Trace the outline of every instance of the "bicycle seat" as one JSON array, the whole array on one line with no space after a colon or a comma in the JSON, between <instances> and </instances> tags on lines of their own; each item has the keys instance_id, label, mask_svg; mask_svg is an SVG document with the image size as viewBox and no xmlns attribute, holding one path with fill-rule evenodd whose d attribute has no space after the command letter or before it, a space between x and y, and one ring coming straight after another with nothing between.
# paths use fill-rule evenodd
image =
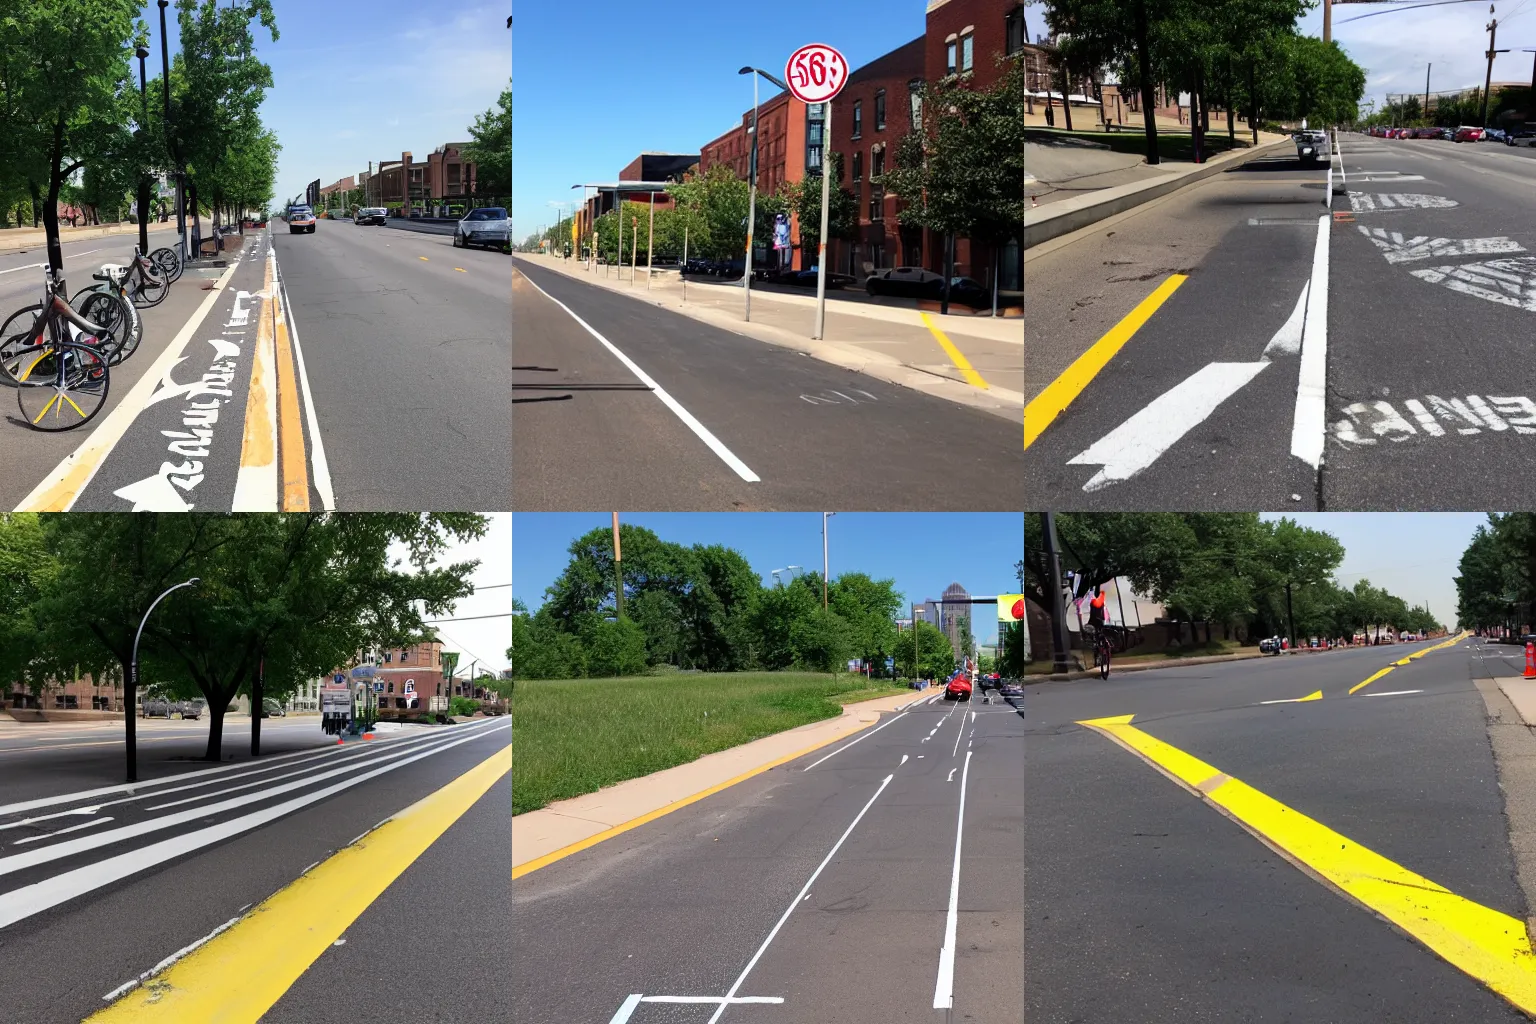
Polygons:
<instances>
[{"instance_id":1,"label":"bicycle seat","mask_svg":"<svg viewBox=\"0 0 1536 1024\"><path fill-rule=\"evenodd\" d=\"M93 274L93 279L100 281L109 282L115 285L121 283L127 276L127 268L122 265L109 263L101 265L100 272Z\"/></svg>"}]
</instances>

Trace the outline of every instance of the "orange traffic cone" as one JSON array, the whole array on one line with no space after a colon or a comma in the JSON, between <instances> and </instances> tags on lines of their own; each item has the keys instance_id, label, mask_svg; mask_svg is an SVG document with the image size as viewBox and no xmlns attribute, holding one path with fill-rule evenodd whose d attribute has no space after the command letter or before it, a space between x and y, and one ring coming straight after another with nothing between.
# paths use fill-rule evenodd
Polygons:
<instances>
[{"instance_id":1,"label":"orange traffic cone","mask_svg":"<svg viewBox=\"0 0 1536 1024\"><path fill-rule=\"evenodd\" d=\"M1528 641L1525 647L1526 661L1524 673L1524 678L1531 679L1536 677L1536 642Z\"/></svg>"}]
</instances>

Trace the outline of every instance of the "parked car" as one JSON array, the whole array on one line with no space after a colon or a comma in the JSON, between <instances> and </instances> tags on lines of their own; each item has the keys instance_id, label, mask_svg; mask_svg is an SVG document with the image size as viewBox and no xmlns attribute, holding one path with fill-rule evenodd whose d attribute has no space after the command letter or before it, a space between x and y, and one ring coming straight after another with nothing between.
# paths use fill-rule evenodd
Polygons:
<instances>
[{"instance_id":1,"label":"parked car","mask_svg":"<svg viewBox=\"0 0 1536 1024\"><path fill-rule=\"evenodd\" d=\"M469 211L456 227L453 237L453 246L458 247L482 246L500 249L510 244L510 223L507 210L497 207L484 207Z\"/></svg>"},{"instance_id":2,"label":"parked car","mask_svg":"<svg viewBox=\"0 0 1536 1024\"><path fill-rule=\"evenodd\" d=\"M1536 130L1528 128L1506 130L1503 142L1509 147L1522 146L1527 147L1536 145Z\"/></svg>"},{"instance_id":3,"label":"parked car","mask_svg":"<svg viewBox=\"0 0 1536 1024\"><path fill-rule=\"evenodd\" d=\"M206 706L206 702L200 699L195 699L177 702L176 709L181 714L183 719L191 719L196 720L200 718Z\"/></svg>"},{"instance_id":4,"label":"parked car","mask_svg":"<svg viewBox=\"0 0 1536 1024\"><path fill-rule=\"evenodd\" d=\"M785 272L778 277L779 282L795 286L813 288L817 287L818 269L814 267L806 270ZM857 284L856 278L846 274L828 271L826 275L826 288L831 289L840 289L848 285Z\"/></svg>"},{"instance_id":5,"label":"parked car","mask_svg":"<svg viewBox=\"0 0 1536 1024\"><path fill-rule=\"evenodd\" d=\"M1506 130L1498 128L1487 128L1483 134L1482 141L1488 141L1503 142L1506 135Z\"/></svg>"},{"instance_id":6,"label":"parked car","mask_svg":"<svg viewBox=\"0 0 1536 1024\"><path fill-rule=\"evenodd\" d=\"M884 295L920 298L935 297L941 289L943 278L941 274L918 267L897 267L873 273L865 282L865 290L870 295Z\"/></svg>"},{"instance_id":7,"label":"parked car","mask_svg":"<svg viewBox=\"0 0 1536 1024\"><path fill-rule=\"evenodd\" d=\"M263 698L261 718L278 717L285 717L286 712L280 703L273 699L269 698Z\"/></svg>"},{"instance_id":8,"label":"parked car","mask_svg":"<svg viewBox=\"0 0 1536 1024\"><path fill-rule=\"evenodd\" d=\"M964 672L957 672L946 684L943 700L970 701L972 693L972 684Z\"/></svg>"},{"instance_id":9,"label":"parked car","mask_svg":"<svg viewBox=\"0 0 1536 1024\"><path fill-rule=\"evenodd\" d=\"M290 233L299 233L303 232L314 233L316 229L316 218L312 209L307 206L297 205L289 208L286 218L290 229Z\"/></svg>"},{"instance_id":10,"label":"parked car","mask_svg":"<svg viewBox=\"0 0 1536 1024\"><path fill-rule=\"evenodd\" d=\"M354 218L354 222L358 225L375 224L382 226L387 224L388 211L383 208L360 208Z\"/></svg>"},{"instance_id":11,"label":"parked car","mask_svg":"<svg viewBox=\"0 0 1536 1024\"><path fill-rule=\"evenodd\" d=\"M1279 637L1268 637L1260 640L1259 647L1261 654L1279 654L1282 648L1281 642Z\"/></svg>"},{"instance_id":12,"label":"parked car","mask_svg":"<svg viewBox=\"0 0 1536 1024\"><path fill-rule=\"evenodd\" d=\"M1459 142L1474 142L1478 141L1483 137L1484 129L1480 127L1472 126L1461 126L1456 132L1454 136L1454 141Z\"/></svg>"},{"instance_id":13,"label":"parked car","mask_svg":"<svg viewBox=\"0 0 1536 1024\"><path fill-rule=\"evenodd\" d=\"M1003 697L1023 697L1023 689L1022 684L1017 681L1010 680L1002 683L1000 692Z\"/></svg>"},{"instance_id":14,"label":"parked car","mask_svg":"<svg viewBox=\"0 0 1536 1024\"><path fill-rule=\"evenodd\" d=\"M144 718L159 717L171 718L172 703L164 698L147 698L142 702L143 714Z\"/></svg>"}]
</instances>

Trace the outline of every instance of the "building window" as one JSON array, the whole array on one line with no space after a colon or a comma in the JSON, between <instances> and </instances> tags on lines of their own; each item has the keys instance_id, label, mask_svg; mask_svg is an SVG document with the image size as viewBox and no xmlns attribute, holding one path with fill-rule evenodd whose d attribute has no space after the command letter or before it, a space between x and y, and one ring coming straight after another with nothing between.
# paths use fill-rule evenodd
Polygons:
<instances>
[{"instance_id":1,"label":"building window","mask_svg":"<svg viewBox=\"0 0 1536 1024\"><path fill-rule=\"evenodd\" d=\"M863 176L863 169L862 150L858 150L853 153L852 162L852 177L855 182L861 181Z\"/></svg>"},{"instance_id":2,"label":"building window","mask_svg":"<svg viewBox=\"0 0 1536 1024\"><path fill-rule=\"evenodd\" d=\"M878 179L885 173L885 151L883 146L874 149L872 153L872 166L871 175L872 179Z\"/></svg>"},{"instance_id":3,"label":"building window","mask_svg":"<svg viewBox=\"0 0 1536 1024\"><path fill-rule=\"evenodd\" d=\"M394 693L394 682L390 680L387 684L387 693Z\"/></svg>"},{"instance_id":4,"label":"building window","mask_svg":"<svg viewBox=\"0 0 1536 1024\"><path fill-rule=\"evenodd\" d=\"M861 137L862 131L862 101L855 101L853 105L852 138L857 139Z\"/></svg>"},{"instance_id":5,"label":"building window","mask_svg":"<svg viewBox=\"0 0 1536 1024\"><path fill-rule=\"evenodd\" d=\"M953 75L956 71L956 65L957 47L955 41L949 41L946 46L946 75Z\"/></svg>"},{"instance_id":6,"label":"building window","mask_svg":"<svg viewBox=\"0 0 1536 1024\"><path fill-rule=\"evenodd\" d=\"M1026 41L1024 29L1025 25L1023 4L1021 3L1005 15L1005 53L1009 55L1022 51Z\"/></svg>"},{"instance_id":7,"label":"building window","mask_svg":"<svg viewBox=\"0 0 1536 1024\"><path fill-rule=\"evenodd\" d=\"M911 127L913 131L922 131L922 111L921 80L914 79L909 84L909 99L911 114Z\"/></svg>"},{"instance_id":8,"label":"building window","mask_svg":"<svg viewBox=\"0 0 1536 1024\"><path fill-rule=\"evenodd\" d=\"M875 98L875 129L882 132L886 127L886 94L884 89L877 91Z\"/></svg>"},{"instance_id":9,"label":"building window","mask_svg":"<svg viewBox=\"0 0 1536 1024\"><path fill-rule=\"evenodd\" d=\"M868 219L873 222L881 222L883 218L883 190L872 185L869 201Z\"/></svg>"},{"instance_id":10,"label":"building window","mask_svg":"<svg viewBox=\"0 0 1536 1024\"><path fill-rule=\"evenodd\" d=\"M967 72L973 69L973 45L974 39L973 34L968 33L960 39L961 53L961 58L960 68L962 72Z\"/></svg>"}]
</instances>

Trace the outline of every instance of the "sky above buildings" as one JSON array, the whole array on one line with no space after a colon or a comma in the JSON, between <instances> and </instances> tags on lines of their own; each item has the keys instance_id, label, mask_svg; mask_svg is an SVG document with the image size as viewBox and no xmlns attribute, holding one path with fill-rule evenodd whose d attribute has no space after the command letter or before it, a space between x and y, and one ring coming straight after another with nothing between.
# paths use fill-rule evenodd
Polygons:
<instances>
[{"instance_id":1,"label":"sky above buildings","mask_svg":"<svg viewBox=\"0 0 1536 1024\"><path fill-rule=\"evenodd\" d=\"M576 9L549 1L519 5L513 26L514 90L514 234L519 240L560 217L558 206L582 195L572 184L615 180L620 170L643 151L697 153L702 145L736 125L753 103L751 76L737 75L741 66L755 65L779 77L791 52L809 42L835 45L855 69L925 33L925 0L780 0L770 5L712 3L641 9L607 0L594 0ZM777 91L761 81L763 100Z\"/></svg>"},{"instance_id":2,"label":"sky above buildings","mask_svg":"<svg viewBox=\"0 0 1536 1024\"><path fill-rule=\"evenodd\" d=\"M1345 548L1345 557L1334 577L1343 587L1352 587L1362 576L1412 605L1425 603L1447 629L1456 625L1458 563L1477 527L1488 521L1484 513L1357 513L1333 512L1329 513L1290 513L1284 514L1304 526L1333 534ZM1281 514L1263 514L1263 519L1281 519Z\"/></svg>"},{"instance_id":3,"label":"sky above buildings","mask_svg":"<svg viewBox=\"0 0 1536 1024\"><path fill-rule=\"evenodd\" d=\"M274 204L282 204L318 178L324 186L409 150L418 160L445 142L467 141L476 116L494 107L510 76L509 0L424 5L406 0L272 0L280 39L274 43L265 28L255 25L256 52L272 69L274 82L260 110L263 120L282 144ZM159 10L150 2L140 15L150 28L150 76L160 67ZM172 55L179 45L175 6L167 9L167 34Z\"/></svg>"},{"instance_id":4,"label":"sky above buildings","mask_svg":"<svg viewBox=\"0 0 1536 1024\"><path fill-rule=\"evenodd\" d=\"M892 578L908 604L941 597L946 586L957 581L974 597L1018 592L1014 566L1023 556L1023 522L1022 513L839 513L829 520L828 547L829 571L833 578L845 572L862 572L876 579ZM738 550L761 576L765 585L773 585L772 570L797 566L816 577L822 572L822 513L728 513L621 513L621 523L649 528L664 540L682 544L719 544ZM594 528L611 529L611 513L518 513L513 515L514 555L514 594L534 613L544 601L544 591L568 565L570 542ZM995 605L975 605L973 633L980 644L994 643L997 635Z\"/></svg>"}]
</instances>

